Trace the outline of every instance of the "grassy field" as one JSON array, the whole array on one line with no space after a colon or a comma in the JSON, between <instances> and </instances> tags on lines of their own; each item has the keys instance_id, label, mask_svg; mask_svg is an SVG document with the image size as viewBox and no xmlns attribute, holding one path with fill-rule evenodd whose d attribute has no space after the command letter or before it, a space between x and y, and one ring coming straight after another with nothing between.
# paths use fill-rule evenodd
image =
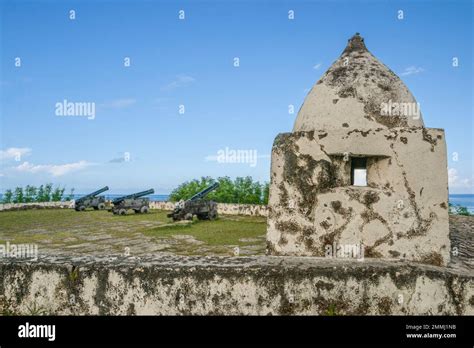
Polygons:
<instances>
[{"instance_id":1,"label":"grassy field","mask_svg":"<svg viewBox=\"0 0 474 348\"><path fill-rule=\"evenodd\" d=\"M239 247L241 255L264 254L265 242L266 218L260 217L222 215L215 221L172 222L166 215L165 211L153 210L147 214L132 214L124 216L118 216L106 211L95 211L77 212L71 209L42 209L40 210L31 210L0 212L0 244L4 244L8 241L12 244L37 244L40 253L66 252L73 254L95 254L99 255L123 253L140 256L151 253L162 252L185 255L232 255L235 247Z\"/></svg>"}]
</instances>

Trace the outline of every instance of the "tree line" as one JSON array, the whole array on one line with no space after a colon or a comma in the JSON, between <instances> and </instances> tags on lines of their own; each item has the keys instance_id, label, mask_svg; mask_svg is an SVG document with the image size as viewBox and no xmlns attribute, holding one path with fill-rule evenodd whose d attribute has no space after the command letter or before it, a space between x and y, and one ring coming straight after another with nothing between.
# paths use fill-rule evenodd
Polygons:
<instances>
[{"instance_id":1,"label":"tree line","mask_svg":"<svg viewBox=\"0 0 474 348\"><path fill-rule=\"evenodd\" d=\"M207 199L222 203L258 204L262 204L266 205L268 203L269 187L269 183L261 183L253 180L251 176L243 177L238 177L233 180L226 176L215 179L210 177L204 177L185 182L172 191L169 197L169 201L176 201L189 199L195 194L216 182L219 182L219 187L207 195Z\"/></svg>"},{"instance_id":2,"label":"tree line","mask_svg":"<svg viewBox=\"0 0 474 348\"><path fill-rule=\"evenodd\" d=\"M45 202L53 202L65 200L73 200L73 195L74 189L71 189L70 195L64 196L65 188L57 187L53 189L53 184L49 183L38 187L32 185L28 185L25 187L16 187L14 190L8 189L4 192L2 199L2 203L22 203Z\"/></svg>"}]
</instances>

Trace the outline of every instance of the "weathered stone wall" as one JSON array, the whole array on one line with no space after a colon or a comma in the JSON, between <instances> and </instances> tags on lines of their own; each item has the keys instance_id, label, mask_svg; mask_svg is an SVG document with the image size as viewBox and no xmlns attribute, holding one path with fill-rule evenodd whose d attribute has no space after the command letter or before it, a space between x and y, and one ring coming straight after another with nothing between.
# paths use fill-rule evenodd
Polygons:
<instances>
[{"instance_id":1,"label":"weathered stone wall","mask_svg":"<svg viewBox=\"0 0 474 348\"><path fill-rule=\"evenodd\" d=\"M268 212L268 209L266 205L240 204L218 203L217 206L219 214L234 215L242 215L263 216L267 216ZM150 209L169 210L173 210L176 203L170 202L150 202Z\"/></svg>"},{"instance_id":2,"label":"weathered stone wall","mask_svg":"<svg viewBox=\"0 0 474 348\"><path fill-rule=\"evenodd\" d=\"M175 205L175 203L174 202L164 201L154 201L150 202L150 207L151 209L164 210L173 210Z\"/></svg>"},{"instance_id":3,"label":"weathered stone wall","mask_svg":"<svg viewBox=\"0 0 474 348\"><path fill-rule=\"evenodd\" d=\"M210 314L237 315L282 315L287 314L306 315L407 314L474 315L474 275L470 272L455 271L433 266L396 262L365 260L360 262L324 259L311 257L186 257L166 256L150 258L79 258L43 256L36 261L9 259L0 259L0 312L4 314L113 315L135 314L140 315L206 315Z\"/></svg>"},{"instance_id":4,"label":"weathered stone wall","mask_svg":"<svg viewBox=\"0 0 474 348\"><path fill-rule=\"evenodd\" d=\"M237 204L236 204L218 203L218 214L237 215L267 216L268 212L267 205ZM31 209L56 208L74 208L73 202L69 201L64 202L54 202L32 203L22 203L0 204L0 211L20 210ZM149 203L151 209L166 210L174 210L175 202L161 201L153 201Z\"/></svg>"},{"instance_id":5,"label":"weathered stone wall","mask_svg":"<svg viewBox=\"0 0 474 348\"><path fill-rule=\"evenodd\" d=\"M365 131L353 130L312 131L280 134L275 140L272 152L271 179L267 239L270 254L277 255L324 256L328 245L364 245L366 257L412 260L437 265L446 265L450 258L446 148L443 131L438 129L414 128L380 128ZM351 157L367 157L367 187L350 186L350 161Z\"/></svg>"},{"instance_id":6,"label":"weathered stone wall","mask_svg":"<svg viewBox=\"0 0 474 348\"><path fill-rule=\"evenodd\" d=\"M63 209L74 208L74 205L72 201L66 201L62 202L52 202L30 203L10 203L0 204L0 211L22 210L33 209Z\"/></svg>"}]
</instances>

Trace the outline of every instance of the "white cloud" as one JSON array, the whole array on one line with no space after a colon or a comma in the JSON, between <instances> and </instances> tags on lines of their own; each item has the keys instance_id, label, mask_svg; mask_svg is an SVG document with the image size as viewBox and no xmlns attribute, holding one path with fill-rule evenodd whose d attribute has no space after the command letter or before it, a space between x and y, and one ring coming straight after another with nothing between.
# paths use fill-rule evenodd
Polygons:
<instances>
[{"instance_id":1,"label":"white cloud","mask_svg":"<svg viewBox=\"0 0 474 348\"><path fill-rule=\"evenodd\" d=\"M115 109L122 109L130 106L136 103L136 99L130 98L124 98L122 99L118 99L110 101L100 104L101 107Z\"/></svg>"},{"instance_id":2,"label":"white cloud","mask_svg":"<svg viewBox=\"0 0 474 348\"><path fill-rule=\"evenodd\" d=\"M32 149L28 148L20 148L10 147L12 148L8 148L5 150L0 150L0 160L11 160L9 159L21 160L22 157L31 154Z\"/></svg>"},{"instance_id":3,"label":"white cloud","mask_svg":"<svg viewBox=\"0 0 474 348\"><path fill-rule=\"evenodd\" d=\"M62 176L69 173L83 169L93 164L93 163L82 160L74 163L70 163L59 165L54 165L50 164L44 165L34 165L28 162L24 162L16 167L15 169L22 172L35 173L43 172L48 173L55 177Z\"/></svg>"},{"instance_id":4,"label":"white cloud","mask_svg":"<svg viewBox=\"0 0 474 348\"><path fill-rule=\"evenodd\" d=\"M474 187L474 179L466 178L460 178L456 169L452 168L448 168L448 184L450 188L470 188Z\"/></svg>"},{"instance_id":5,"label":"white cloud","mask_svg":"<svg viewBox=\"0 0 474 348\"><path fill-rule=\"evenodd\" d=\"M420 67L412 66L405 68L405 70L401 73L399 74L402 76L406 76L416 74L418 74L424 71L424 69Z\"/></svg>"},{"instance_id":6,"label":"white cloud","mask_svg":"<svg viewBox=\"0 0 474 348\"><path fill-rule=\"evenodd\" d=\"M313 69L317 70L321 67L322 63L317 63L317 64L313 66Z\"/></svg>"},{"instance_id":7,"label":"white cloud","mask_svg":"<svg viewBox=\"0 0 474 348\"><path fill-rule=\"evenodd\" d=\"M175 80L163 87L161 89L165 91L169 91L177 88L184 87L188 86L196 81L196 79L188 75L184 74L181 74L177 75Z\"/></svg>"}]
</instances>

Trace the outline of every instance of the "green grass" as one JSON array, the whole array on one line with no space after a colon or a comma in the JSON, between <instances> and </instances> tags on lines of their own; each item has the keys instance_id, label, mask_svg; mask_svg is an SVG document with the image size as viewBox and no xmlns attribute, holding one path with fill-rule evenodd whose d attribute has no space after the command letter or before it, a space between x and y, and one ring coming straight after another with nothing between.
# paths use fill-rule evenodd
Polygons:
<instances>
[{"instance_id":1,"label":"green grass","mask_svg":"<svg viewBox=\"0 0 474 348\"><path fill-rule=\"evenodd\" d=\"M4 244L8 241L15 244L37 243L40 253L45 250L86 254L122 252L129 244L133 254L147 254L147 250L168 252L187 255L197 255L232 254L233 247L248 248L246 253L254 254L263 253L265 246L266 218L260 217L223 215L214 221L195 221L188 223L175 223L166 217L167 211L152 210L147 214L131 214L124 216L118 216L106 211L95 211L77 212L71 209L34 209L30 210L0 212L0 244Z\"/></svg>"},{"instance_id":2,"label":"green grass","mask_svg":"<svg viewBox=\"0 0 474 348\"><path fill-rule=\"evenodd\" d=\"M214 221L204 221L194 220L191 224L185 225L176 225L159 227L145 231L144 234L155 237L167 237L173 235L191 235L196 239L204 242L208 245L247 245L252 242L241 241L241 239L257 238L266 234L266 220L263 218L236 216L226 216Z\"/></svg>"},{"instance_id":3,"label":"green grass","mask_svg":"<svg viewBox=\"0 0 474 348\"><path fill-rule=\"evenodd\" d=\"M31 243L40 242L45 239L61 240L72 237L79 237L77 232L96 233L110 233L116 237L126 237L132 232L137 232L143 229L143 224L150 222L161 223L166 220L166 212L158 211L154 211L147 214L132 214L124 216L117 216L105 211L95 211L77 212L71 209L32 209L32 210L0 212L0 240L8 240L15 243ZM121 228L115 229L113 227L118 225Z\"/></svg>"}]
</instances>

